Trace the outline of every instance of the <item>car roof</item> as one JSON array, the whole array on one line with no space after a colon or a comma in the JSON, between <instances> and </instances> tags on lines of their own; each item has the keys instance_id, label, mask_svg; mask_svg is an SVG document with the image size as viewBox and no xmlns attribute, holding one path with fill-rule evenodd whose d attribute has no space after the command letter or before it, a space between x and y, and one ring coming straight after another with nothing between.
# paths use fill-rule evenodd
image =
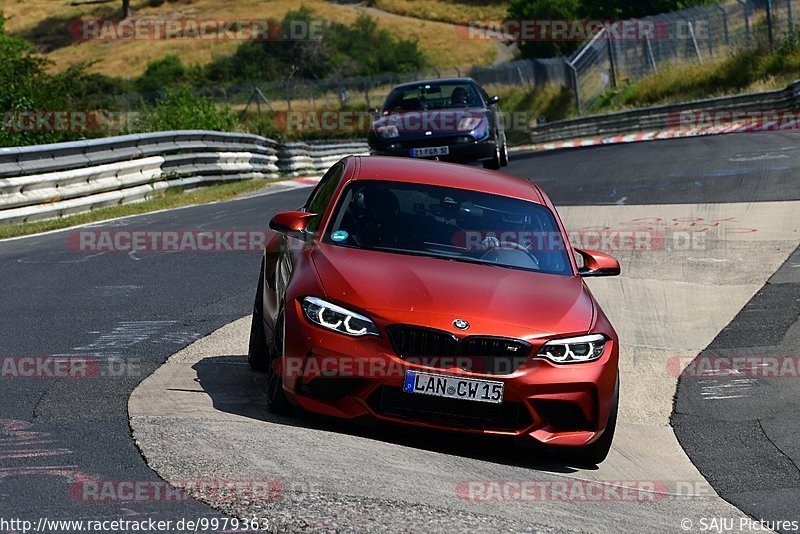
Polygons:
<instances>
[{"instance_id":1,"label":"car roof","mask_svg":"<svg viewBox=\"0 0 800 534\"><path fill-rule=\"evenodd\" d=\"M495 171L465 165L418 159L382 156L353 156L348 158L348 168L354 171L346 173L350 181L373 180L428 184L469 190L521 199L546 206L543 194L537 185L532 180Z\"/></svg>"},{"instance_id":2,"label":"car roof","mask_svg":"<svg viewBox=\"0 0 800 534\"><path fill-rule=\"evenodd\" d=\"M458 84L471 83L475 85L479 85L472 78L466 77L455 77L451 78L440 78L414 81L396 85L394 89L402 89L410 87L415 87L420 85L433 84Z\"/></svg>"}]
</instances>

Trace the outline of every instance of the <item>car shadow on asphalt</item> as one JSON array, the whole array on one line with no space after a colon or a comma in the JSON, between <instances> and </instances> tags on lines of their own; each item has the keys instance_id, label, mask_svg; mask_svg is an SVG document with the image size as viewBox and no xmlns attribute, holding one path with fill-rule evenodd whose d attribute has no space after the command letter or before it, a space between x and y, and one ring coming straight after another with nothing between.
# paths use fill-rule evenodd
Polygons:
<instances>
[{"instance_id":1,"label":"car shadow on asphalt","mask_svg":"<svg viewBox=\"0 0 800 534\"><path fill-rule=\"evenodd\" d=\"M564 474L589 469L597 469L593 466L573 466L565 464L564 457L545 449L520 446L501 436L483 436L413 427L412 433L407 426L363 420L349 421L327 418L306 412L298 412L291 416L279 416L268 412L266 397L266 374L251 371L246 356L231 355L205 358L192 366L197 375L197 380L204 391L211 397L214 408L220 411L271 423L339 433L430 451L541 471Z\"/></svg>"}]
</instances>

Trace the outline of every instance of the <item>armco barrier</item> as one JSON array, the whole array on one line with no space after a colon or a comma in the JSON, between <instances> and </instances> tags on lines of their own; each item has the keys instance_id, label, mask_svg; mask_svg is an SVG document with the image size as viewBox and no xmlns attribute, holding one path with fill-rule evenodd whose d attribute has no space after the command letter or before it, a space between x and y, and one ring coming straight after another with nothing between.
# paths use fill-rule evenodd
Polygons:
<instances>
[{"instance_id":1,"label":"armco barrier","mask_svg":"<svg viewBox=\"0 0 800 534\"><path fill-rule=\"evenodd\" d=\"M743 111L747 112L760 111L797 111L800 107L800 80L789 85L786 89L708 99L686 103L674 104L584 117L560 121L534 126L531 132L531 143L538 143L641 132L659 131L684 127L692 127L680 124L680 114L690 112Z\"/></svg>"},{"instance_id":2,"label":"armco barrier","mask_svg":"<svg viewBox=\"0 0 800 534\"><path fill-rule=\"evenodd\" d=\"M358 155L365 155L369 152L367 144L363 142L321 143L309 143L297 142L284 144L279 147L278 169L288 175L295 176L323 171L327 169L342 157L342 153L350 153Z\"/></svg>"},{"instance_id":3,"label":"armco barrier","mask_svg":"<svg viewBox=\"0 0 800 534\"><path fill-rule=\"evenodd\" d=\"M122 136L74 142L24 147L0 148L0 224L36 221L79 213L102 207L144 200L170 187L195 187L229 180L258 179L274 179L282 175L316 174L325 170L334 162L347 155L369 153L366 143L292 143L281 145L273 140L255 135L206 131L173 131Z\"/></svg>"}]
</instances>

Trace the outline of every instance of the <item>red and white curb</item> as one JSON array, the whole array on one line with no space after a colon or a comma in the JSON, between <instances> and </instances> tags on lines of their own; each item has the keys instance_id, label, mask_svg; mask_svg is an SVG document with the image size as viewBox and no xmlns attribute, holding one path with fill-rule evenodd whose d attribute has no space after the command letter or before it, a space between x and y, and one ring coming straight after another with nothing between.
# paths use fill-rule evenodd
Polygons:
<instances>
[{"instance_id":1,"label":"red and white curb","mask_svg":"<svg viewBox=\"0 0 800 534\"><path fill-rule=\"evenodd\" d=\"M319 176L312 176L300 177L278 182L275 183L283 188L297 188L312 187L316 185L321 179L321 175Z\"/></svg>"},{"instance_id":2,"label":"red and white curb","mask_svg":"<svg viewBox=\"0 0 800 534\"><path fill-rule=\"evenodd\" d=\"M797 129L798 125L789 126L781 125L776 121L763 124L741 123L706 128L684 129L674 129L645 132L624 135L600 137L526 145L511 147L507 150L511 153L548 151L553 150L629 143L668 139L694 137L758 131L773 131Z\"/></svg>"},{"instance_id":3,"label":"red and white curb","mask_svg":"<svg viewBox=\"0 0 800 534\"><path fill-rule=\"evenodd\" d=\"M538 152L572 148L576 148L641 142L657 140L693 137L762 131L775 131L796 130L800 129L800 123L790 123L775 121L761 123L738 123L702 128L679 128L644 132L622 135L589 138L524 145L508 147L508 153ZM319 177L302 177L291 180L297 187L314 185L319 181Z\"/></svg>"}]
</instances>

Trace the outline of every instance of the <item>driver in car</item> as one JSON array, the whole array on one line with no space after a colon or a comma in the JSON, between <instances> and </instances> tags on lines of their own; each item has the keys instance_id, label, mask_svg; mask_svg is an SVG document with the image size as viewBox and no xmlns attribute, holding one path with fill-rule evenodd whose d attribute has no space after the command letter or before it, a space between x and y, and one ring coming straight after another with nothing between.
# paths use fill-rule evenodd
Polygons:
<instances>
[{"instance_id":1,"label":"driver in car","mask_svg":"<svg viewBox=\"0 0 800 534\"><path fill-rule=\"evenodd\" d=\"M342 226L348 230L353 240L357 245L367 247L403 248L408 246L408 229L404 227L400 213L400 204L395 194L383 185L373 184L362 188L354 194Z\"/></svg>"},{"instance_id":2,"label":"driver in car","mask_svg":"<svg viewBox=\"0 0 800 534\"><path fill-rule=\"evenodd\" d=\"M468 102L468 97L467 92L464 88L460 87L456 87L453 91L451 95L450 100L451 106L456 107L462 106L467 106Z\"/></svg>"}]
</instances>

